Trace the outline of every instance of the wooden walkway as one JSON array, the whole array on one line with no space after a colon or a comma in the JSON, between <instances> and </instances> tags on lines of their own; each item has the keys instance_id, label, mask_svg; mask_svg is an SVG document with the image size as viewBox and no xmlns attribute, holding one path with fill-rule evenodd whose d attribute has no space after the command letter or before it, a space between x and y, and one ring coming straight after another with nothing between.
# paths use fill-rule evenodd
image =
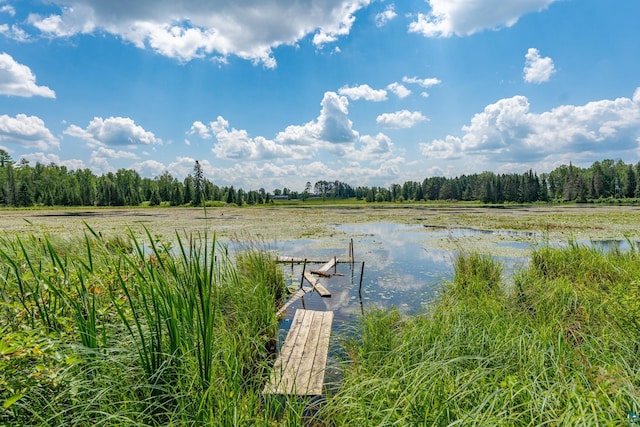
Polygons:
<instances>
[{"instance_id":1,"label":"wooden walkway","mask_svg":"<svg viewBox=\"0 0 640 427\"><path fill-rule=\"evenodd\" d=\"M319 395L323 394L324 375L327 359L330 335L333 318L333 311L318 311L297 309L291 327L274 365L269 381L263 390L263 394L301 395Z\"/></svg>"}]
</instances>

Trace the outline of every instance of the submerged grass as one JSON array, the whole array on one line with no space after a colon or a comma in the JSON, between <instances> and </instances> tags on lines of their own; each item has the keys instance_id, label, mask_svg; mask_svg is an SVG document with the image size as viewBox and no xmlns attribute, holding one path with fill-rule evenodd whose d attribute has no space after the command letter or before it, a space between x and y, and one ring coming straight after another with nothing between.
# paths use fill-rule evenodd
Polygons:
<instances>
[{"instance_id":1,"label":"submerged grass","mask_svg":"<svg viewBox=\"0 0 640 427\"><path fill-rule=\"evenodd\" d=\"M549 425L635 425L640 407L640 302L640 254L636 248L625 252L616 251L607 253L571 243L567 249L544 247L534 252L530 266L518 275L512 287L501 282L501 265L489 257L463 253L456 259L454 280L443 288L440 298L424 315L404 319L397 311L372 311L363 318L362 338L346 343L349 364L345 368L343 386L328 402L319 417L324 425L433 425L526 426Z\"/></svg>"},{"instance_id":2,"label":"submerged grass","mask_svg":"<svg viewBox=\"0 0 640 427\"><path fill-rule=\"evenodd\" d=\"M227 250L205 234L176 236L176 247L158 241L146 230L146 246L132 232L113 243L87 227L83 241L64 244L46 235L4 236L0 241L0 318L0 425L244 425L262 424L299 425L305 403L294 400L264 400L260 394L274 353L277 330L276 308L286 289L282 274L270 256L254 248L231 259Z\"/></svg>"}]
</instances>

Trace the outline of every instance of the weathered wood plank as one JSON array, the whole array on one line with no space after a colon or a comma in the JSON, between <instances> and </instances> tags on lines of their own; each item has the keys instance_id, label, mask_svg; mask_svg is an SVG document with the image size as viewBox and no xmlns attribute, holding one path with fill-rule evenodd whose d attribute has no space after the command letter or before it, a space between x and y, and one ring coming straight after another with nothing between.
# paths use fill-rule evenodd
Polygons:
<instances>
[{"instance_id":1,"label":"weathered wood plank","mask_svg":"<svg viewBox=\"0 0 640 427\"><path fill-rule=\"evenodd\" d=\"M315 366L314 365L318 348L318 343L320 335L320 329L322 325L323 312L314 312L306 315L308 316L312 316L311 326L305 343L304 344L303 355L298 366L295 378L296 389L301 389L304 395L317 395L322 393L322 390L310 390L309 387L310 379Z\"/></svg>"},{"instance_id":2,"label":"weathered wood plank","mask_svg":"<svg viewBox=\"0 0 640 427\"><path fill-rule=\"evenodd\" d=\"M317 368L322 367L322 369L316 369L311 373L307 390L317 392L312 394L321 394L324 382L324 374L326 366L328 354L328 351L321 351L321 349L328 349L330 341L330 335L334 314L331 310L323 313L323 316L321 320L320 333L317 345L317 351L315 357L314 366Z\"/></svg>"},{"instance_id":3,"label":"weathered wood plank","mask_svg":"<svg viewBox=\"0 0 640 427\"><path fill-rule=\"evenodd\" d=\"M321 297L331 297L331 292L330 292L322 285L320 283L318 279L312 276L310 272L305 272L304 277L313 287L318 293Z\"/></svg>"},{"instance_id":4,"label":"weathered wood plank","mask_svg":"<svg viewBox=\"0 0 640 427\"><path fill-rule=\"evenodd\" d=\"M282 256L277 256L275 260L280 263L304 263L306 259L307 264L308 263L318 264L321 263L326 263L326 261L324 260L317 260L300 257Z\"/></svg>"},{"instance_id":5,"label":"weathered wood plank","mask_svg":"<svg viewBox=\"0 0 640 427\"><path fill-rule=\"evenodd\" d=\"M334 268L337 262L337 258L334 257L334 258L329 261L326 263L320 268L316 270L311 270L311 273L325 277L331 277L331 273L329 271L333 268Z\"/></svg>"},{"instance_id":6,"label":"weathered wood plank","mask_svg":"<svg viewBox=\"0 0 640 427\"><path fill-rule=\"evenodd\" d=\"M322 266L318 271L329 272L330 269L334 268L337 262L337 258L334 257L334 258L329 261Z\"/></svg>"},{"instance_id":7,"label":"weathered wood plank","mask_svg":"<svg viewBox=\"0 0 640 427\"><path fill-rule=\"evenodd\" d=\"M305 316L304 310L297 310L295 314L289 331L281 349L274 363L270 377L263 391L264 394L283 394L278 391L283 388L281 382L283 376L286 368L290 360L291 353L300 330L300 326Z\"/></svg>"},{"instance_id":8,"label":"weathered wood plank","mask_svg":"<svg viewBox=\"0 0 640 427\"><path fill-rule=\"evenodd\" d=\"M274 365L270 379L263 390L263 394L279 394L318 395L322 394L322 390L327 359L331 327L333 319L333 312L323 312L308 310L297 310L292 325Z\"/></svg>"},{"instance_id":9,"label":"weathered wood plank","mask_svg":"<svg viewBox=\"0 0 640 427\"><path fill-rule=\"evenodd\" d=\"M310 271L312 274L321 276L326 278L330 278L331 276L331 274L330 273L318 270L310 270Z\"/></svg>"},{"instance_id":10,"label":"weathered wood plank","mask_svg":"<svg viewBox=\"0 0 640 427\"><path fill-rule=\"evenodd\" d=\"M314 289L309 287L308 287L304 287L300 289L288 299L286 303L276 312L276 316L278 317L284 313L288 308L290 306L295 302L302 297L307 293L312 291Z\"/></svg>"},{"instance_id":11,"label":"weathered wood plank","mask_svg":"<svg viewBox=\"0 0 640 427\"><path fill-rule=\"evenodd\" d=\"M297 375L299 367L303 360L305 346L310 333L313 319L313 312L303 310L301 323L293 338L293 342L290 348L290 353L288 357L288 361L282 372L278 386L288 393L278 393L281 394L305 394L303 388L303 384L297 385ZM287 335L285 342L289 339ZM300 311L299 309L296 314Z\"/></svg>"},{"instance_id":12,"label":"weathered wood plank","mask_svg":"<svg viewBox=\"0 0 640 427\"><path fill-rule=\"evenodd\" d=\"M295 341L300 330L300 327L305 316L304 310L297 310L295 314L288 334L273 367L273 372L281 377L283 371L287 364L288 364Z\"/></svg>"}]
</instances>

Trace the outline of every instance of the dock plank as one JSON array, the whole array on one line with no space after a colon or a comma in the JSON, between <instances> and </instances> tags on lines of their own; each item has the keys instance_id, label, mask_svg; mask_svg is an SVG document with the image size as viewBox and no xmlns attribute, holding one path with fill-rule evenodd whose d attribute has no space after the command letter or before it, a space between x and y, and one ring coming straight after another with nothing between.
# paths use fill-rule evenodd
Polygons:
<instances>
[{"instance_id":1,"label":"dock plank","mask_svg":"<svg viewBox=\"0 0 640 427\"><path fill-rule=\"evenodd\" d=\"M323 387L331 327L333 319L333 312L324 312L309 310L297 310L292 325L274 365L269 382L265 386L263 394L272 394L321 395Z\"/></svg>"},{"instance_id":2,"label":"dock plank","mask_svg":"<svg viewBox=\"0 0 640 427\"><path fill-rule=\"evenodd\" d=\"M321 297L331 297L331 292L329 291L321 284L320 283L318 279L312 276L310 272L305 272L304 274L304 278L309 282L318 293Z\"/></svg>"},{"instance_id":3,"label":"dock plank","mask_svg":"<svg viewBox=\"0 0 640 427\"><path fill-rule=\"evenodd\" d=\"M302 348L302 352L297 369L288 370L292 375L296 390L301 389L303 395L313 394L321 394L321 389L319 393L309 390L309 383L314 366L315 358L317 350L318 342L320 335L320 329L322 322L323 312L313 312L306 315L311 318L310 327L304 343L300 342Z\"/></svg>"},{"instance_id":4,"label":"dock plank","mask_svg":"<svg viewBox=\"0 0 640 427\"><path fill-rule=\"evenodd\" d=\"M271 382L267 384L267 387L275 389L279 386L280 380L288 363L289 363L291 354L296 340L299 333L304 316L304 310L297 310L295 314L288 334L277 358L273 366Z\"/></svg>"},{"instance_id":5,"label":"dock plank","mask_svg":"<svg viewBox=\"0 0 640 427\"><path fill-rule=\"evenodd\" d=\"M331 310L323 313L320 329L320 333L317 346L318 351L316 352L314 364L317 366L321 366L326 367L328 355L328 351L319 351L319 350L324 348L328 349L330 340L330 335L334 314ZM316 369L310 373L310 377L307 389L321 392L324 382L324 369L320 370Z\"/></svg>"},{"instance_id":6,"label":"dock plank","mask_svg":"<svg viewBox=\"0 0 640 427\"><path fill-rule=\"evenodd\" d=\"M297 384L297 375L299 367L303 360L305 346L311 330L314 313L304 310L302 313L302 321L292 340L292 344L290 347L290 352L288 356L284 353L281 354L286 357L288 361L283 370L280 378L279 385L285 390L290 392L281 394L306 394L303 389L304 384ZM296 316L300 311L298 309ZM285 344L288 339L288 335L285 342Z\"/></svg>"},{"instance_id":7,"label":"dock plank","mask_svg":"<svg viewBox=\"0 0 640 427\"><path fill-rule=\"evenodd\" d=\"M312 259L300 257L284 256L277 256L275 260L276 262L281 263L293 263L298 264L303 263L306 261L308 263L319 264L323 264L327 262L323 260Z\"/></svg>"},{"instance_id":8,"label":"dock plank","mask_svg":"<svg viewBox=\"0 0 640 427\"><path fill-rule=\"evenodd\" d=\"M326 262L323 266L318 269L314 270L311 270L311 273L325 277L331 277L331 273L329 271L336 266L337 260L337 258L333 257L330 261Z\"/></svg>"}]
</instances>

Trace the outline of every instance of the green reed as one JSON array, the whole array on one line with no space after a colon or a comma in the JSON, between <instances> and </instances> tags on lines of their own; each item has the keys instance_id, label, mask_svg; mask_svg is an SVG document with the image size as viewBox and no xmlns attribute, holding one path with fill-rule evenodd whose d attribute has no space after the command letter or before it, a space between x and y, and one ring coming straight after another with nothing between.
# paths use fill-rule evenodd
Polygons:
<instances>
[{"instance_id":1,"label":"green reed","mask_svg":"<svg viewBox=\"0 0 640 427\"><path fill-rule=\"evenodd\" d=\"M233 255L222 244L205 233L175 236L172 243L161 242L146 229L144 243L131 230L118 236L116 243L87 226L84 240L77 242L59 242L49 236L5 236L0 243L2 306L3 326L0 346L0 424L61 425L243 425L263 424L300 425L305 402L288 399L264 400L261 393L274 354L278 325L275 313L286 289L283 275L271 256L263 251L251 250Z\"/></svg>"},{"instance_id":2,"label":"green reed","mask_svg":"<svg viewBox=\"0 0 640 427\"><path fill-rule=\"evenodd\" d=\"M607 253L571 243L567 248L555 249L546 246L534 252L530 266L514 277L515 285L503 284L500 264L489 257L463 253L456 259L454 281L444 286L438 300L423 315L404 317L394 310L369 312L364 318L361 339L345 343L348 356L343 386L328 402L318 418L319 425L438 425L517 426L552 425L632 425L640 407L640 364L638 317L640 306L636 299L640 288L640 256L636 249Z\"/></svg>"}]
</instances>

